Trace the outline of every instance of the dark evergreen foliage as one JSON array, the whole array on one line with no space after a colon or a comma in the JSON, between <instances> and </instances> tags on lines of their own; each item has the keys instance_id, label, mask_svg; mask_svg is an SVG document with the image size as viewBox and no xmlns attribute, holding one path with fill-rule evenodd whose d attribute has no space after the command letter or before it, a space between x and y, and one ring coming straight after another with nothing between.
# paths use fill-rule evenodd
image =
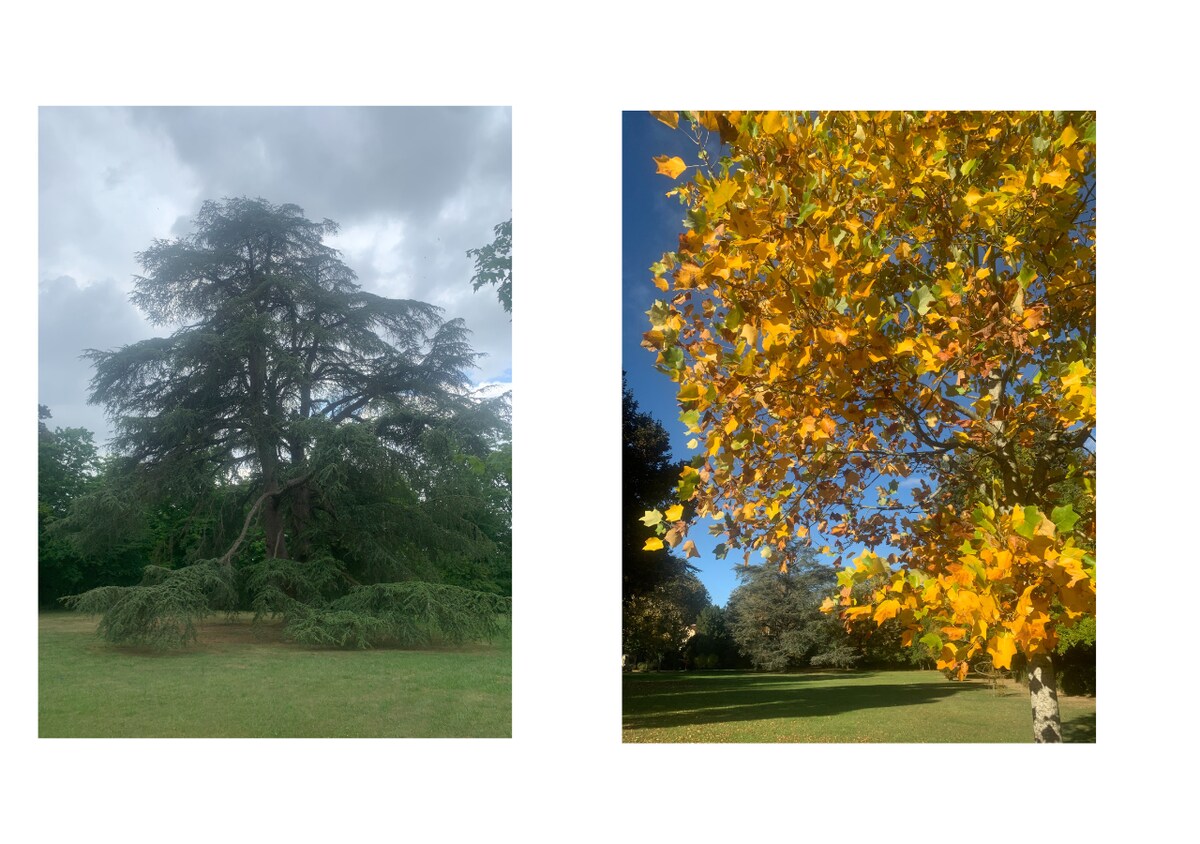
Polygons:
<instances>
[{"instance_id":1,"label":"dark evergreen foliage","mask_svg":"<svg viewBox=\"0 0 1200 844\"><path fill-rule=\"evenodd\" d=\"M648 510L663 509L672 503L673 493L682 463L672 460L668 434L660 422L650 415L641 411L631 392L623 381L622 396L622 548L623 598L626 602L636 595L647 595L661 585L695 570L667 548L653 552L643 550L647 531L640 520Z\"/></svg>"},{"instance_id":2,"label":"dark evergreen foliage","mask_svg":"<svg viewBox=\"0 0 1200 844\"><path fill-rule=\"evenodd\" d=\"M810 550L798 552L795 564L784 573L774 564L740 567L736 570L742 582L731 594L727 607L727 626L740 650L758 668L764 670L782 670L813 665L848 667L855 662L858 653L850 647L837 619L821 613L819 608L824 598L836 591L836 572L828 566L820 565Z\"/></svg>"},{"instance_id":3,"label":"dark evergreen foliage","mask_svg":"<svg viewBox=\"0 0 1200 844\"><path fill-rule=\"evenodd\" d=\"M687 643L690 654L690 664L696 669L709 669L720 668L725 669L749 667L751 663L738 651L737 644L728 629L725 609L711 604L699 612L696 622L696 635Z\"/></svg>"},{"instance_id":4,"label":"dark evergreen foliage","mask_svg":"<svg viewBox=\"0 0 1200 844\"><path fill-rule=\"evenodd\" d=\"M90 401L104 404L115 424L114 456L95 485L74 500L59 530L81 554L103 555L131 550L147 569L142 583L122 591L92 590L66 600L75 609L106 612L100 627L109 641L167 646L185 644L195 636L194 621L212 611L239 608L284 615L298 640L334 644L449 642L490 632L470 614L511 591L511 455L507 398L480 400L470 394L465 370L475 361L461 320L443 320L439 309L423 302L387 299L362 291L336 251L322 243L337 225L308 221L298 207L242 198L204 203L190 237L156 242L138 257L146 273L137 279L133 300L156 325L179 325L172 334L113 350L89 352L96 365ZM338 602L400 580L388 613ZM436 591L455 582L474 590ZM227 588L216 594L214 570ZM401 624L402 609L416 614Z\"/></svg>"},{"instance_id":5,"label":"dark evergreen foliage","mask_svg":"<svg viewBox=\"0 0 1200 844\"><path fill-rule=\"evenodd\" d=\"M362 648L380 645L419 647L439 645L460 645L468 642L494 640L505 631L511 611L511 599L448 585L413 581L357 587L325 608L293 604L285 611L286 635L298 642L313 645Z\"/></svg>"},{"instance_id":6,"label":"dark evergreen foliage","mask_svg":"<svg viewBox=\"0 0 1200 844\"><path fill-rule=\"evenodd\" d=\"M123 587L105 586L62 599L69 608L82 612L102 615L98 631L103 638L115 644L148 646L161 649L185 646L196 639L195 623L219 609L236 606L235 574L233 570L214 561L206 561L176 570L148 566L143 581L139 586Z\"/></svg>"}]
</instances>

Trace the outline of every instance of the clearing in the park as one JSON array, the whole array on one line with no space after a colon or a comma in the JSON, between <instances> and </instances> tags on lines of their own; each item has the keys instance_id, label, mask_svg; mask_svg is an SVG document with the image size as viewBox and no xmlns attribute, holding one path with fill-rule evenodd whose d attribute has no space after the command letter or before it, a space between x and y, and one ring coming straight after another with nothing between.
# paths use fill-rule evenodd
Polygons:
<instances>
[{"instance_id":1,"label":"clearing in the park","mask_svg":"<svg viewBox=\"0 0 1200 844\"><path fill-rule=\"evenodd\" d=\"M199 643L187 649L168 651L116 647L95 636L96 618L76 614L44 613L39 616L39 737L423 737L507 738L511 736L511 640L446 649L405 650L385 648L363 650L315 649L283 641L278 624L252 625L249 613L228 620L218 615L201 624Z\"/></svg>"}]
</instances>

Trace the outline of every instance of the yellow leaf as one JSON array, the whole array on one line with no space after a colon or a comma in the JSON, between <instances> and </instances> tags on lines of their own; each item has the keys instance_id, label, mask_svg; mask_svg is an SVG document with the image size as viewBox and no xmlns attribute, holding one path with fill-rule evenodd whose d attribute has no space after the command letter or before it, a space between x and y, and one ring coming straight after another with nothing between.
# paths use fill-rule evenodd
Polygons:
<instances>
[{"instance_id":1,"label":"yellow leaf","mask_svg":"<svg viewBox=\"0 0 1200 844\"><path fill-rule=\"evenodd\" d=\"M680 157L668 157L664 155L654 157L657 167L656 172L667 176L673 179L677 178L686 169L686 165Z\"/></svg>"},{"instance_id":2,"label":"yellow leaf","mask_svg":"<svg viewBox=\"0 0 1200 844\"><path fill-rule=\"evenodd\" d=\"M666 520L672 522L679 521L682 517L683 507L680 503L667 508L665 515Z\"/></svg>"},{"instance_id":3,"label":"yellow leaf","mask_svg":"<svg viewBox=\"0 0 1200 844\"><path fill-rule=\"evenodd\" d=\"M1058 188L1064 187L1067 180L1070 175L1070 171L1064 168L1059 168L1043 174L1041 178L1041 183Z\"/></svg>"},{"instance_id":4,"label":"yellow leaf","mask_svg":"<svg viewBox=\"0 0 1200 844\"><path fill-rule=\"evenodd\" d=\"M893 599L889 599L880 603L876 610L874 618L877 624L881 624L885 621L896 616L900 610L900 605L898 601Z\"/></svg>"},{"instance_id":5,"label":"yellow leaf","mask_svg":"<svg viewBox=\"0 0 1200 844\"><path fill-rule=\"evenodd\" d=\"M650 111L651 115L661 122L667 125L673 129L677 129L680 114L676 111Z\"/></svg>"},{"instance_id":6,"label":"yellow leaf","mask_svg":"<svg viewBox=\"0 0 1200 844\"><path fill-rule=\"evenodd\" d=\"M1012 657L1018 652L1012 634L1002 633L989 640L987 648L988 652L992 657L993 665L997 668L1011 668Z\"/></svg>"},{"instance_id":7,"label":"yellow leaf","mask_svg":"<svg viewBox=\"0 0 1200 844\"><path fill-rule=\"evenodd\" d=\"M761 123L762 129L768 134L775 134L784 128L784 120L782 114L777 111L768 111L763 115Z\"/></svg>"},{"instance_id":8,"label":"yellow leaf","mask_svg":"<svg viewBox=\"0 0 1200 844\"><path fill-rule=\"evenodd\" d=\"M641 520L641 522L648 527L652 527L660 523L663 518L663 514L657 510L646 511Z\"/></svg>"},{"instance_id":9,"label":"yellow leaf","mask_svg":"<svg viewBox=\"0 0 1200 844\"><path fill-rule=\"evenodd\" d=\"M730 179L723 179L717 184L709 195L707 202L710 212L716 212L730 200L736 192L737 188L737 183Z\"/></svg>"},{"instance_id":10,"label":"yellow leaf","mask_svg":"<svg viewBox=\"0 0 1200 844\"><path fill-rule=\"evenodd\" d=\"M643 549L645 551L661 550L664 546L663 541L657 537L652 537L647 539Z\"/></svg>"},{"instance_id":11,"label":"yellow leaf","mask_svg":"<svg viewBox=\"0 0 1200 844\"><path fill-rule=\"evenodd\" d=\"M668 288L668 282L664 277L660 276L656 276L653 280L653 282L658 289L665 292Z\"/></svg>"},{"instance_id":12,"label":"yellow leaf","mask_svg":"<svg viewBox=\"0 0 1200 844\"><path fill-rule=\"evenodd\" d=\"M1068 125L1063 131L1058 139L1060 146L1064 148L1072 146L1079 136L1071 125Z\"/></svg>"}]
</instances>

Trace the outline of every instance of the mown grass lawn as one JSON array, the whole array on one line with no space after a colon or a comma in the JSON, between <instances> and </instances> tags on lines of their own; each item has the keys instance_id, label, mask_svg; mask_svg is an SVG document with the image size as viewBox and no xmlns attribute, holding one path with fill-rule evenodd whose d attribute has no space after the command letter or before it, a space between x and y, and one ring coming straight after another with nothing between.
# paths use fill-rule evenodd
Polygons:
<instances>
[{"instance_id":1,"label":"mown grass lawn","mask_svg":"<svg viewBox=\"0 0 1200 844\"><path fill-rule=\"evenodd\" d=\"M1033 739L1028 691L1014 683L992 690L983 680L949 681L936 671L815 671L782 675L726 671L623 675L624 742L980 742L1031 743ZM1094 698L1059 696L1065 742L1094 742L1096 733Z\"/></svg>"},{"instance_id":2,"label":"mown grass lawn","mask_svg":"<svg viewBox=\"0 0 1200 844\"><path fill-rule=\"evenodd\" d=\"M97 619L65 613L39 615L39 736L44 737L511 737L511 642L506 641L451 650L313 650L283 642L277 627L254 628L246 616L229 623L219 617L202 626L199 643L184 651L159 653L113 647L95 636Z\"/></svg>"}]
</instances>

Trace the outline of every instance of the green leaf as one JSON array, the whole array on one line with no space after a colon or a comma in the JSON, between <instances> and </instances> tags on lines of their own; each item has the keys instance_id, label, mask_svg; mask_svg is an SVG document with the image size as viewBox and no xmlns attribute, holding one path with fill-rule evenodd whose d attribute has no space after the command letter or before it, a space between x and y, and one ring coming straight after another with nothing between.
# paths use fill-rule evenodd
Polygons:
<instances>
[{"instance_id":1,"label":"green leaf","mask_svg":"<svg viewBox=\"0 0 1200 844\"><path fill-rule=\"evenodd\" d=\"M969 175L978 165L978 158L971 158L962 164L960 172L964 177Z\"/></svg>"},{"instance_id":2,"label":"green leaf","mask_svg":"<svg viewBox=\"0 0 1200 844\"><path fill-rule=\"evenodd\" d=\"M726 543L719 543L714 547L713 552L716 559L725 559L727 555L728 551Z\"/></svg>"},{"instance_id":3,"label":"green leaf","mask_svg":"<svg viewBox=\"0 0 1200 844\"><path fill-rule=\"evenodd\" d=\"M935 633L930 632L918 640L918 641L933 653L940 653L943 647L943 640Z\"/></svg>"},{"instance_id":4,"label":"green leaf","mask_svg":"<svg viewBox=\"0 0 1200 844\"><path fill-rule=\"evenodd\" d=\"M1021 287L1023 289L1027 288L1037 275L1036 271L1027 264L1025 264L1018 275L1017 280Z\"/></svg>"},{"instance_id":5,"label":"green leaf","mask_svg":"<svg viewBox=\"0 0 1200 844\"><path fill-rule=\"evenodd\" d=\"M1015 533L1023 537L1029 539L1033 538L1035 529L1040 522L1041 517L1037 508L1031 505L1024 508L1024 521L1014 526Z\"/></svg>"},{"instance_id":6,"label":"green leaf","mask_svg":"<svg viewBox=\"0 0 1200 844\"><path fill-rule=\"evenodd\" d=\"M936 298L931 290L928 286L923 285L913 293L909 303L916 309L917 313L923 316L927 314Z\"/></svg>"},{"instance_id":7,"label":"green leaf","mask_svg":"<svg viewBox=\"0 0 1200 844\"><path fill-rule=\"evenodd\" d=\"M695 410L691 410L680 413L680 420L687 428L690 433L699 429L699 412Z\"/></svg>"},{"instance_id":8,"label":"green leaf","mask_svg":"<svg viewBox=\"0 0 1200 844\"><path fill-rule=\"evenodd\" d=\"M810 202L806 202L798 211L796 223L798 224L804 222L811 213L818 209L819 206L815 203Z\"/></svg>"},{"instance_id":9,"label":"green leaf","mask_svg":"<svg viewBox=\"0 0 1200 844\"><path fill-rule=\"evenodd\" d=\"M1068 505L1056 507L1052 512L1051 519L1054 523L1059 533L1063 534L1072 532L1074 526L1079 519L1079 515L1074 512L1072 505Z\"/></svg>"},{"instance_id":10,"label":"green leaf","mask_svg":"<svg viewBox=\"0 0 1200 844\"><path fill-rule=\"evenodd\" d=\"M736 330L742 323L744 319L744 313L740 306L735 303L729 310L725 322L726 326L732 330Z\"/></svg>"}]
</instances>

